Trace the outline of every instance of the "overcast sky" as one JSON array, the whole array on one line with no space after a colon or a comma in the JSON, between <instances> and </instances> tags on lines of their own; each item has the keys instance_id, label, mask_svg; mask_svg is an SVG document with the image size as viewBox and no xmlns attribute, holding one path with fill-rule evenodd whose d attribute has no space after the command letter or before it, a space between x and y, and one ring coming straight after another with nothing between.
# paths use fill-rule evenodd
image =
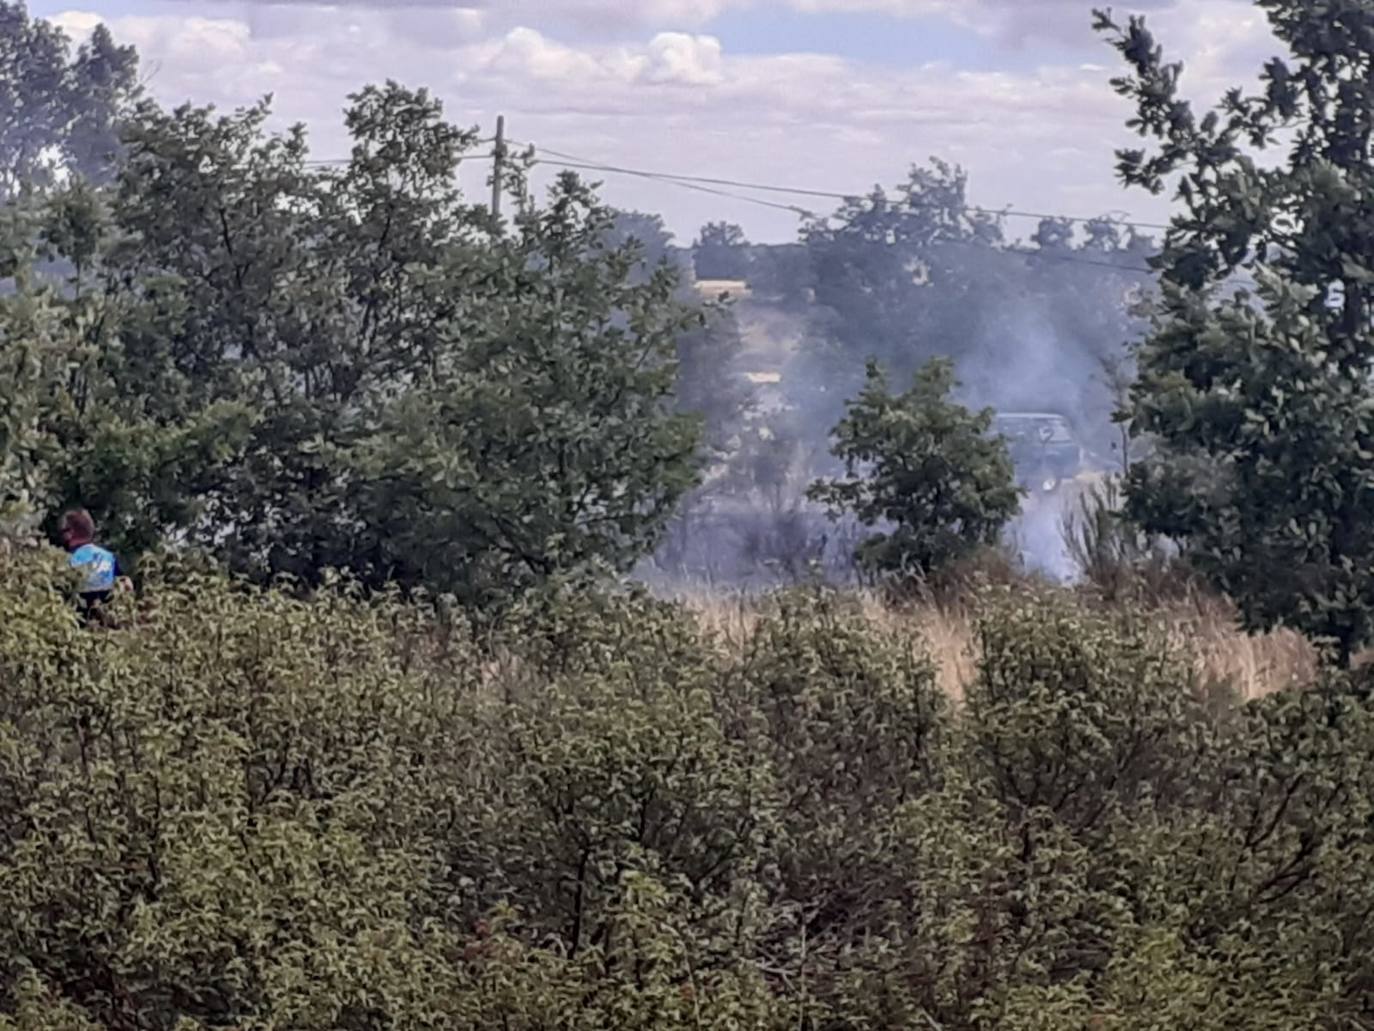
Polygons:
<instances>
[{"instance_id":1,"label":"overcast sky","mask_svg":"<svg viewBox=\"0 0 1374 1031\"><path fill-rule=\"evenodd\" d=\"M910 165L936 155L968 169L974 203L1085 216L1114 212L1156 222L1168 212L1167 200L1121 189L1113 177L1113 148L1131 140L1122 125L1129 112L1108 86L1117 57L1091 30L1091 0L463 0L473 6L358 0L338 6L233 0L31 0L32 13L56 19L78 38L100 19L141 52L150 91L168 104L188 99L230 108L272 93L279 122L306 121L318 158L347 153L339 116L349 91L388 78L436 92L453 122L490 128L502 112L511 137L601 163L843 192L901 181ZM1262 58L1277 50L1265 21L1249 0L1136 0L1115 5L1119 15L1144 12L1170 54L1186 61L1189 92L1215 99L1227 85L1252 82ZM616 205L660 212L684 243L706 219L736 220L758 241L793 239L798 219L789 213L657 182L605 175L604 195ZM829 201L797 197L802 206L831 210ZM463 180L477 191L484 173L473 170ZM1019 236L1034 227L1018 220L1010 228Z\"/></svg>"}]
</instances>

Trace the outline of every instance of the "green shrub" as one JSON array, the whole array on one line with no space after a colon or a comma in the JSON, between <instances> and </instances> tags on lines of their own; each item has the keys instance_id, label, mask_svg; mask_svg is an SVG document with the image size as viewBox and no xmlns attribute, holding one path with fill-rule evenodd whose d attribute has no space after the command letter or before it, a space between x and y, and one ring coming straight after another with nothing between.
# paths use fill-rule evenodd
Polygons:
<instances>
[{"instance_id":1,"label":"green shrub","mask_svg":"<svg viewBox=\"0 0 1374 1031\"><path fill-rule=\"evenodd\" d=\"M1100 826L1121 806L1144 802L1174 804L1185 799L1198 774L1197 762L1207 745L1207 719L1188 667L1145 631L1093 614L1047 591L993 604L978 622L981 668L968 693L966 729L972 758L1004 804L1021 813L1044 809L1076 831L1087 833Z\"/></svg>"},{"instance_id":2,"label":"green shrub","mask_svg":"<svg viewBox=\"0 0 1374 1031\"><path fill-rule=\"evenodd\" d=\"M6 842L0 889L6 916L0 945L23 992L56 994L105 1027L170 1027L183 1018L201 1027L242 1020L322 1028L369 1025L378 1013L433 1014L446 994L453 934L435 921L434 848L449 801L435 773L460 749L464 723L451 717L460 684L449 678L442 693L403 671L396 630L421 616L385 602L366 605L335 595L304 603L280 594L246 594L221 581L192 579L157 592L157 604L124 614L127 629L80 632L58 589L10 575L0 596L1 651L9 673L0 732L0 793Z\"/></svg>"},{"instance_id":3,"label":"green shrub","mask_svg":"<svg viewBox=\"0 0 1374 1031\"><path fill-rule=\"evenodd\" d=\"M200 1028L511 1028L526 1031L945 1028L1358 1027L1374 1001L1365 959L1374 948L1373 723L1359 692L1342 680L1237 709L1218 722L1198 699L1186 664L1133 622L1092 613L1064 594L982 596L980 671L961 706L944 699L916 628L833 593L801 589L768 600L741 641L717 637L684 609L639 595L552 590L527 598L502 625L477 632L446 610L333 585L312 595L245 587L189 566L150 563L142 595L121 600L106 626L80 629L57 558L15 557L0 573L0 1028L40 1031Z\"/></svg>"},{"instance_id":4,"label":"green shrub","mask_svg":"<svg viewBox=\"0 0 1374 1031\"><path fill-rule=\"evenodd\" d=\"M923 366L906 392L894 396L879 365L869 362L865 387L847 406L847 413L833 431L835 456L845 464L846 479L814 483L808 496L829 506L834 514L852 513L866 529L880 529L860 543L857 560L873 572L923 577L998 542L1005 527L1018 512L1021 498L1006 441L991 434L993 414L989 409L973 412L949 399L955 384L953 364L941 358Z\"/></svg>"},{"instance_id":5,"label":"green shrub","mask_svg":"<svg viewBox=\"0 0 1374 1031\"><path fill-rule=\"evenodd\" d=\"M936 671L915 635L879 630L856 607L825 591L800 590L775 599L746 646L738 671L739 687L757 713L780 791L785 849L778 859L785 894L803 913L811 933L827 928L838 934L858 933L866 924L863 899L867 878L886 878L888 825L900 806L938 784L938 747L946 716L944 700L936 686Z\"/></svg>"}]
</instances>

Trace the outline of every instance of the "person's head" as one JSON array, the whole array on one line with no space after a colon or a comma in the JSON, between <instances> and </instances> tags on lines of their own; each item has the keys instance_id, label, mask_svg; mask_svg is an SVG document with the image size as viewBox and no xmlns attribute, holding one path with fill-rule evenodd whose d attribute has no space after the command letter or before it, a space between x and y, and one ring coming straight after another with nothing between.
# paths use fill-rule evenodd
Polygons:
<instances>
[{"instance_id":1,"label":"person's head","mask_svg":"<svg viewBox=\"0 0 1374 1031\"><path fill-rule=\"evenodd\" d=\"M65 512L59 520L58 529L59 537L64 548L69 551L73 551L93 541L95 534L95 527L93 519L85 509L74 509Z\"/></svg>"}]
</instances>

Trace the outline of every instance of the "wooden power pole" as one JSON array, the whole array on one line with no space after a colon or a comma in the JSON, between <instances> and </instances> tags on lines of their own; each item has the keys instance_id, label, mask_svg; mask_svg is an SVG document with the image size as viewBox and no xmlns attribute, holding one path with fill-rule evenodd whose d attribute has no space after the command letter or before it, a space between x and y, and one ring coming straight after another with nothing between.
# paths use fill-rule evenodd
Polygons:
<instances>
[{"instance_id":1,"label":"wooden power pole","mask_svg":"<svg viewBox=\"0 0 1374 1031\"><path fill-rule=\"evenodd\" d=\"M499 219L502 194L503 190L503 170L505 155L504 115L497 115L493 154L494 164L492 180L492 196L491 211L494 219Z\"/></svg>"}]
</instances>

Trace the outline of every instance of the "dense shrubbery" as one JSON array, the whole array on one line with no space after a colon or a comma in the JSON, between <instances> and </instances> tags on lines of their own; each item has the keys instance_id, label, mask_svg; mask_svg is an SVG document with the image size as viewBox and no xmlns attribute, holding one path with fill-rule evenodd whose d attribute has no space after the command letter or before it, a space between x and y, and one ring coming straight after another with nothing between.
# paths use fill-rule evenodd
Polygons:
<instances>
[{"instance_id":1,"label":"dense shrubbery","mask_svg":"<svg viewBox=\"0 0 1374 1031\"><path fill-rule=\"evenodd\" d=\"M111 630L80 631L52 576L28 558L0 570L0 956L0 1028L886 1028L1356 1027L1374 1012L1374 990L1362 960L1374 943L1374 846L1368 827L1374 732L1363 705L1336 684L1243 707L1205 708L1186 667L1142 629L1051 596L992 594L983 599L980 673L961 705L942 696L921 640L899 621L875 623L841 596L805 593L770 600L743 641L720 640L678 607L635 596L541 595L480 636L447 611L329 590L307 601L177 569L151 569L143 597L124 601Z\"/></svg>"}]
</instances>

